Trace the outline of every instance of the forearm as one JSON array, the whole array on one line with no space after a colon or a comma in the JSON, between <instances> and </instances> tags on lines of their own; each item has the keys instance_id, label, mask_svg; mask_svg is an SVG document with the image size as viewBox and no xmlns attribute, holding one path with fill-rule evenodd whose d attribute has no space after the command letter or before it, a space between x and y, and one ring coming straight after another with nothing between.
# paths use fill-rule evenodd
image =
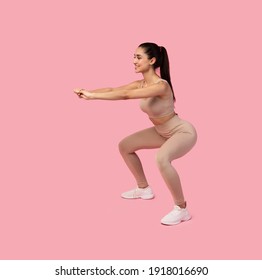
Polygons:
<instances>
[{"instance_id":1,"label":"forearm","mask_svg":"<svg viewBox=\"0 0 262 280\"><path fill-rule=\"evenodd\" d=\"M105 91L107 92L99 91L101 92L96 91L95 94L89 99L106 100L122 100L127 99L127 91L125 90L113 90L113 89L110 91ZM95 93L93 92L91 91L91 93Z\"/></svg>"},{"instance_id":2,"label":"forearm","mask_svg":"<svg viewBox=\"0 0 262 280\"><path fill-rule=\"evenodd\" d=\"M113 91L113 88L99 88L101 89L89 90L89 92L94 93L100 92L103 93Z\"/></svg>"},{"instance_id":3,"label":"forearm","mask_svg":"<svg viewBox=\"0 0 262 280\"><path fill-rule=\"evenodd\" d=\"M94 100L98 99L103 100L119 100L128 99L129 97L128 92L130 91L123 89L116 89L104 88L100 90L98 89L94 91L88 91L84 89L74 89L74 92L81 98L87 99L88 100L92 99Z\"/></svg>"}]
</instances>

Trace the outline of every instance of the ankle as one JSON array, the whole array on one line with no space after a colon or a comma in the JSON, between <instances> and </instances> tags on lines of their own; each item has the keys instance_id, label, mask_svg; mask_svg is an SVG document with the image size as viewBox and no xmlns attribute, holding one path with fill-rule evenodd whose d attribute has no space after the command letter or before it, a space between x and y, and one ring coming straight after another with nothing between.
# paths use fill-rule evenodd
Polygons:
<instances>
[{"instance_id":1,"label":"ankle","mask_svg":"<svg viewBox=\"0 0 262 280\"><path fill-rule=\"evenodd\" d=\"M187 204L186 202L182 202L184 203L175 204L178 206L183 209L186 208Z\"/></svg>"},{"instance_id":2,"label":"ankle","mask_svg":"<svg viewBox=\"0 0 262 280\"><path fill-rule=\"evenodd\" d=\"M145 188L149 187L149 185L147 184L138 184L138 188L144 189Z\"/></svg>"}]
</instances>

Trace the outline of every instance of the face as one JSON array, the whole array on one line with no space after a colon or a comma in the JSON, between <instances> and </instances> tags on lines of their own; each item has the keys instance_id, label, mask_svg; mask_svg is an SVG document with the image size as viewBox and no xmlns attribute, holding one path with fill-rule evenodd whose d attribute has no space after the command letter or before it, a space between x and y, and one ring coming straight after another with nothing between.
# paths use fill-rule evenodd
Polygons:
<instances>
[{"instance_id":1,"label":"face","mask_svg":"<svg viewBox=\"0 0 262 280\"><path fill-rule=\"evenodd\" d=\"M148 57L146 53L145 53L143 48L139 47L140 48L137 48L134 55L134 59L133 61L135 68L135 72L138 73L143 73L147 71L151 68L153 67L154 59L148 59Z\"/></svg>"}]
</instances>

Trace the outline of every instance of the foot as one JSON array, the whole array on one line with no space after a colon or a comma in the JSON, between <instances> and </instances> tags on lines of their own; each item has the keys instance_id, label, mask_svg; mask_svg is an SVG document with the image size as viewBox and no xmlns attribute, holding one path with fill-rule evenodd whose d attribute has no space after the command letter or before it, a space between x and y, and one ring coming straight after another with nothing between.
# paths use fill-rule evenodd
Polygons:
<instances>
[{"instance_id":1,"label":"foot","mask_svg":"<svg viewBox=\"0 0 262 280\"><path fill-rule=\"evenodd\" d=\"M150 199L154 198L154 194L150 186L149 186L145 188L140 188L138 187L129 191L125 192L121 194L121 197L127 199L135 199L139 198L144 199Z\"/></svg>"},{"instance_id":2,"label":"foot","mask_svg":"<svg viewBox=\"0 0 262 280\"><path fill-rule=\"evenodd\" d=\"M175 206L173 210L168 214L162 218L161 223L167 225L175 225L181 223L182 221L186 221L191 219L191 216L186 208L180 208L179 206Z\"/></svg>"}]
</instances>

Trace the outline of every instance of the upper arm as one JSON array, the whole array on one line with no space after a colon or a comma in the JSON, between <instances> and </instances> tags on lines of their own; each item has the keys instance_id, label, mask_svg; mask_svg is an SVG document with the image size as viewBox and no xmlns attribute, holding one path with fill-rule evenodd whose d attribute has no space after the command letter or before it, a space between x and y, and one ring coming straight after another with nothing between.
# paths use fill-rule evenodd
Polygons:
<instances>
[{"instance_id":1,"label":"upper arm","mask_svg":"<svg viewBox=\"0 0 262 280\"><path fill-rule=\"evenodd\" d=\"M126 90L126 98L129 99L134 99L145 98L150 97L163 96L167 94L169 90L169 86L168 83L164 82L160 82L144 88L139 88L128 90Z\"/></svg>"},{"instance_id":2,"label":"upper arm","mask_svg":"<svg viewBox=\"0 0 262 280\"><path fill-rule=\"evenodd\" d=\"M142 81L138 80L136 81L135 81L125 85L119 87L113 88L113 91L126 90L131 90L138 89L140 87L141 83L141 82Z\"/></svg>"}]
</instances>

